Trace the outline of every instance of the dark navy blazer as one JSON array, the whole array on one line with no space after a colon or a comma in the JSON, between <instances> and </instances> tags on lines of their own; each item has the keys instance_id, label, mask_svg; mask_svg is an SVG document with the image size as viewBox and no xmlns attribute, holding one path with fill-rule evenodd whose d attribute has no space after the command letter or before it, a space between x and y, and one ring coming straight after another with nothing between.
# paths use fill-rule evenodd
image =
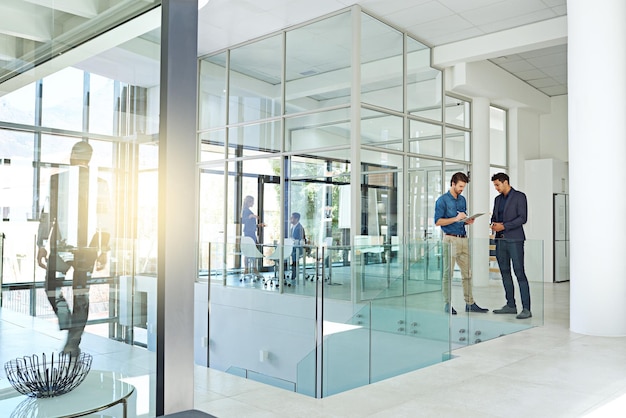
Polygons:
<instances>
[{"instance_id":1,"label":"dark navy blazer","mask_svg":"<svg viewBox=\"0 0 626 418\"><path fill-rule=\"evenodd\" d=\"M525 235L523 226L527 221L527 199L524 193L511 188L506 199L500 194L495 198L491 221L492 223L496 222L504 224L505 230L496 233L496 238L501 238L521 240L525 240ZM498 209L504 200L504 204L503 219L497 219L498 215Z\"/></svg>"}]
</instances>

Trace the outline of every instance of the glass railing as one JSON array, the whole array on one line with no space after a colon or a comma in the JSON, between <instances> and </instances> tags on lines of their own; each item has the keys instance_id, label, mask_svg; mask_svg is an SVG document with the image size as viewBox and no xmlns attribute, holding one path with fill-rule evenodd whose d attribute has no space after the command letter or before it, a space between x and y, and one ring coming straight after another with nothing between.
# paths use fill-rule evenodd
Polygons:
<instances>
[{"instance_id":1,"label":"glass railing","mask_svg":"<svg viewBox=\"0 0 626 418\"><path fill-rule=\"evenodd\" d=\"M514 314L495 314L506 302L500 271L495 255L495 242L475 239L470 241L474 301L482 307L490 309L487 313L466 312L461 275L458 267L454 268L449 290L458 315L452 315L444 311L443 270L448 245L439 240L426 240L408 244L368 242L355 246L300 246L277 244L242 247L241 243L204 243L201 247L200 275L196 284L195 317L195 358L197 363L314 397L324 397L454 358L458 349L543 324L543 291L544 269L542 241L529 240L524 243L526 271L532 304L532 318L518 320ZM118 315L101 320L90 313L93 328L102 323L125 326L128 318L146 314L136 321L146 324L145 346L153 351L156 304L156 281L154 276L136 275L133 281L122 275L115 278L120 294L102 301L116 307ZM42 283L13 283L14 268L3 283L3 310L13 310L41 318L47 318L33 303L48 305L44 294L36 298L22 297L24 292L43 292ZM518 314L522 307L517 279L513 279ZM140 294L139 305L129 304L124 295ZM92 289L92 305L97 307L98 295ZM16 296L20 296L20 307L11 308ZM135 314L128 316L124 312L135 306ZM4 261L12 253L5 251Z\"/></svg>"},{"instance_id":2,"label":"glass railing","mask_svg":"<svg viewBox=\"0 0 626 418\"><path fill-rule=\"evenodd\" d=\"M489 309L488 313L466 312L461 275L456 265L449 289L458 315L446 313L442 284L445 244L438 240L427 240L405 245L368 241L355 246L327 246L255 245L247 249L239 243L212 243L203 245L203 252L207 257L201 267L200 292L206 292L210 305L210 325L206 319L208 348L200 347L201 363L220 370L242 370L246 376L263 376L264 383L281 382L277 386L315 397L327 396L451 359L453 350L532 327L543 324L543 245L541 241L526 241L524 245L526 274L529 278L533 318L517 320L516 315L492 313L506 302L497 262L490 253L493 243L486 239L470 241L472 262L473 296L477 304ZM515 292L519 312L521 308L519 289L516 283ZM209 277L211 285L208 293L206 287ZM291 263L294 253L298 263Z\"/></svg>"}]
</instances>

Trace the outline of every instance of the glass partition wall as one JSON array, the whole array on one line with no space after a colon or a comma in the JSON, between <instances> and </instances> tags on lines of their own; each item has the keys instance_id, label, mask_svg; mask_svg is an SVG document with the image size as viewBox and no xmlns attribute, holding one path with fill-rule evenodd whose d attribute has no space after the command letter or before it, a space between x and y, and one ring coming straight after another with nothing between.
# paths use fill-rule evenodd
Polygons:
<instances>
[{"instance_id":1,"label":"glass partition wall","mask_svg":"<svg viewBox=\"0 0 626 418\"><path fill-rule=\"evenodd\" d=\"M93 361L89 376L99 376L115 390L118 380L135 386L130 405L129 416L154 416L155 395L149 385L156 375L157 174L158 170L159 28L117 45L98 49L99 55L92 56L89 45L71 45L84 60L70 65L42 65L37 72L42 78L31 82L24 74L0 73L4 91L0 99L0 235L6 236L1 274L0 325L2 331L1 364L23 356L56 354L63 350L75 356L79 353L92 355ZM51 13L77 27L66 34L79 43L110 25L115 26L157 6L157 1L131 6L126 0L90 19L71 18L64 12ZM37 46L29 60L27 69L50 59L45 52L59 49L48 44ZM3 393L3 413L12 394L4 390L9 386L4 368L0 368L0 389ZM16 416L30 415L29 404L16 399ZM142 50L142 60L127 59L122 66L118 57ZM62 321L63 303L72 312L69 323ZM122 414L120 404L104 413ZM76 29L92 26L78 39ZM50 12L32 12L40 18ZM67 46L60 38L51 41Z\"/></svg>"},{"instance_id":2,"label":"glass partition wall","mask_svg":"<svg viewBox=\"0 0 626 418\"><path fill-rule=\"evenodd\" d=\"M197 360L200 364L316 397L327 396L450 358L452 321L443 309L442 282L444 245L433 220L435 201L449 186L450 171L470 170L470 102L445 95L441 70L431 67L430 48L356 7L199 59L200 270L198 312L210 308L210 317L196 316L196 330L209 344L197 346Z\"/></svg>"}]
</instances>

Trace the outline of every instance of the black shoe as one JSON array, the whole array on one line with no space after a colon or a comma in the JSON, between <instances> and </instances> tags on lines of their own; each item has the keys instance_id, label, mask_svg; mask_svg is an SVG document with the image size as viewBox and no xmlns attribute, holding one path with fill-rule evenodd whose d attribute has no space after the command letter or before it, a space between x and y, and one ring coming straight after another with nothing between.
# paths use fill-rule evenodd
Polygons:
<instances>
[{"instance_id":1,"label":"black shoe","mask_svg":"<svg viewBox=\"0 0 626 418\"><path fill-rule=\"evenodd\" d=\"M471 305L466 304L465 312L472 312L485 313L489 311L488 309L479 307L476 303L474 303Z\"/></svg>"},{"instance_id":2,"label":"black shoe","mask_svg":"<svg viewBox=\"0 0 626 418\"><path fill-rule=\"evenodd\" d=\"M505 305L500 309L493 310L493 313L498 314L517 314L517 311L516 307L512 307L508 305Z\"/></svg>"},{"instance_id":3,"label":"black shoe","mask_svg":"<svg viewBox=\"0 0 626 418\"><path fill-rule=\"evenodd\" d=\"M457 315L457 311L448 303L446 303L444 309L445 312L447 313L451 313L453 315Z\"/></svg>"},{"instance_id":4,"label":"black shoe","mask_svg":"<svg viewBox=\"0 0 626 418\"><path fill-rule=\"evenodd\" d=\"M516 317L518 319L527 319L532 317L532 315L531 311L527 309L523 309Z\"/></svg>"}]
</instances>

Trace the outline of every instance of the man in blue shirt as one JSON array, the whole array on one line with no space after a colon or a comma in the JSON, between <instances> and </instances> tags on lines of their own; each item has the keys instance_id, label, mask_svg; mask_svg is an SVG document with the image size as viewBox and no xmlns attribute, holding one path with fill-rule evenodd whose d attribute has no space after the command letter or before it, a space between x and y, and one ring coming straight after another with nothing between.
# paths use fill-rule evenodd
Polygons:
<instances>
[{"instance_id":1,"label":"man in blue shirt","mask_svg":"<svg viewBox=\"0 0 626 418\"><path fill-rule=\"evenodd\" d=\"M466 312L475 312L486 313L489 309L481 308L475 303L472 293L472 282L470 268L469 244L465 227L474 223L473 219L466 221L462 220L467 217L467 206L465 198L461 195L469 179L463 172L456 172L451 179L451 186L448 192L438 198L436 202L434 220L436 226L440 226L444 235L443 239L444 247L443 290L445 302L445 311L454 315L458 312L451 305L451 289L450 285L455 263L459 266L461 273L464 297L466 304Z\"/></svg>"}]
</instances>

